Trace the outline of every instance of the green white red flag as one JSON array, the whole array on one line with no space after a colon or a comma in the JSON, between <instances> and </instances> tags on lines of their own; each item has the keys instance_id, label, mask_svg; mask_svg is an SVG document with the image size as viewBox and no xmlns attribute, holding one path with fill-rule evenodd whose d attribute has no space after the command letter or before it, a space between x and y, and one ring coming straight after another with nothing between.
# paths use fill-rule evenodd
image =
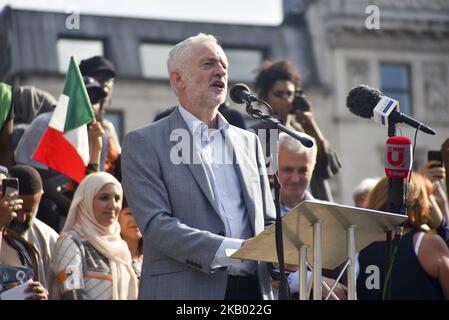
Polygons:
<instances>
[{"instance_id":1,"label":"green white red flag","mask_svg":"<svg viewBox=\"0 0 449 320\"><path fill-rule=\"evenodd\" d=\"M33 156L33 159L44 164L53 169L78 182L78 183L84 178L86 167L89 161L89 146L87 125L94 120L94 116L89 98L78 65L72 56L67 74L64 88L49 124Z\"/></svg>"}]
</instances>

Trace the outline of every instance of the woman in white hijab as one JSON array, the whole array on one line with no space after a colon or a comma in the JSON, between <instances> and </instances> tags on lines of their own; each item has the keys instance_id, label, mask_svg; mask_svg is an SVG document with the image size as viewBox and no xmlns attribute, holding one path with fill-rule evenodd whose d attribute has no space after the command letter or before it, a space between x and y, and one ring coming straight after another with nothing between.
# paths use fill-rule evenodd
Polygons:
<instances>
[{"instance_id":1,"label":"woman in white hijab","mask_svg":"<svg viewBox=\"0 0 449 320\"><path fill-rule=\"evenodd\" d=\"M56 278L54 292L59 293L51 298L74 299L103 300L136 299L138 286L136 276L131 265L132 259L126 242L121 239L118 218L122 203L122 189L120 183L110 174L103 172L87 175L77 188L64 226L56 246L52 261L52 271Z\"/></svg>"}]
</instances>

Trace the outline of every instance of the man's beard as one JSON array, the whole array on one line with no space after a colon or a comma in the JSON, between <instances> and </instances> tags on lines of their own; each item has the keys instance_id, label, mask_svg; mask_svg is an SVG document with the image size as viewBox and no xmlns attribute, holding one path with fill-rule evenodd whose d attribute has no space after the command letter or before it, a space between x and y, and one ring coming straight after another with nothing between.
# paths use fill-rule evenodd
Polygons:
<instances>
[{"instance_id":1,"label":"man's beard","mask_svg":"<svg viewBox=\"0 0 449 320\"><path fill-rule=\"evenodd\" d=\"M192 95L191 99L195 104L204 103L210 106L216 107L225 102L226 98L226 90L220 94L214 94L208 91L209 87L205 85L201 86L194 83L189 89ZM187 73L188 78L192 78L191 73Z\"/></svg>"},{"instance_id":2,"label":"man's beard","mask_svg":"<svg viewBox=\"0 0 449 320\"><path fill-rule=\"evenodd\" d=\"M20 235L22 235L30 228L31 224L31 219L28 219L24 222L23 223L19 222L15 219L11 221L7 227L9 229L15 232Z\"/></svg>"}]
</instances>

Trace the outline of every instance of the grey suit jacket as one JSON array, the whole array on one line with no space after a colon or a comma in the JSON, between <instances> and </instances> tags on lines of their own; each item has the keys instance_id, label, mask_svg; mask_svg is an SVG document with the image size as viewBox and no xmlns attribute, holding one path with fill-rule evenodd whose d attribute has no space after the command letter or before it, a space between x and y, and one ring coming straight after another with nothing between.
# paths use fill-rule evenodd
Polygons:
<instances>
[{"instance_id":1,"label":"grey suit jacket","mask_svg":"<svg viewBox=\"0 0 449 320\"><path fill-rule=\"evenodd\" d=\"M212 188L198 154L194 153L191 133L177 108L170 116L150 125L130 132L124 139L122 154L122 174L125 194L131 209L144 236L144 256L139 295L139 299L223 299L225 295L228 268L221 268L211 273L210 267L218 248L226 236L225 225L216 206ZM227 139L235 151L236 171L241 183L248 214L254 235L263 231L264 227L274 221L275 210L265 169L262 147L256 135L230 125ZM260 288L265 300L272 297L269 275L265 263L258 263L258 272Z\"/></svg>"}]
</instances>

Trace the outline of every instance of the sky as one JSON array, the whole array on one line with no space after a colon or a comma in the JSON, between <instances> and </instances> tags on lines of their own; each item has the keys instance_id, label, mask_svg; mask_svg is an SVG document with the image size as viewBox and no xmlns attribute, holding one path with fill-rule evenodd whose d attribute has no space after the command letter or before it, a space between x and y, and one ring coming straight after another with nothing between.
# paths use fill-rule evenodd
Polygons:
<instances>
[{"instance_id":1,"label":"sky","mask_svg":"<svg viewBox=\"0 0 449 320\"><path fill-rule=\"evenodd\" d=\"M244 24L257 25L279 25L282 21L282 0L224 0L220 1L206 0L0 0L0 8L6 5L19 9L27 9L70 13L75 12L82 14L107 15L116 16L189 21Z\"/></svg>"}]
</instances>

